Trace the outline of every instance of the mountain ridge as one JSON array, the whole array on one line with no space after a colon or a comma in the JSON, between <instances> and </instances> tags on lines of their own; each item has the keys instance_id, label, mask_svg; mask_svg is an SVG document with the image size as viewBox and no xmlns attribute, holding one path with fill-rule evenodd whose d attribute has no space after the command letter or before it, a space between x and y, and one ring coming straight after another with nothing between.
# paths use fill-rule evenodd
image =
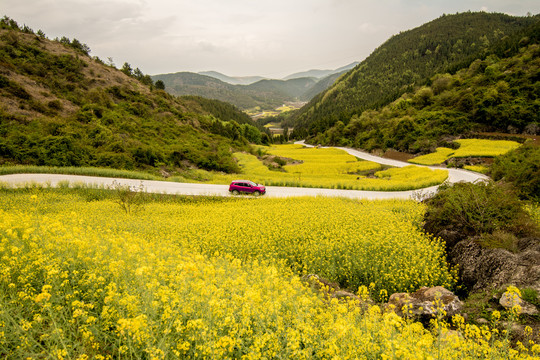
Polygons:
<instances>
[{"instance_id":1,"label":"mountain ridge","mask_svg":"<svg viewBox=\"0 0 540 360\"><path fill-rule=\"evenodd\" d=\"M164 82L166 90L173 95L194 95L228 102L242 109L247 109L259 106L264 109L273 109L288 101L304 100L303 95L318 82L312 78L297 78L288 80L270 79L263 79L248 85L232 85L210 76L187 72L179 72L169 74L153 75L152 79L156 81L160 80Z\"/></svg>"},{"instance_id":2,"label":"mountain ridge","mask_svg":"<svg viewBox=\"0 0 540 360\"><path fill-rule=\"evenodd\" d=\"M299 72L288 75L283 78L283 80L305 77L314 77L320 79L322 79L334 74L349 70L350 70L360 63L356 61L341 67L337 69L329 70L311 69L311 70Z\"/></svg>"},{"instance_id":3,"label":"mountain ridge","mask_svg":"<svg viewBox=\"0 0 540 360\"><path fill-rule=\"evenodd\" d=\"M234 85L248 85L267 78L260 76L229 76L219 72L215 71L204 71L200 72L197 72L198 74L213 77L227 83Z\"/></svg>"},{"instance_id":4,"label":"mountain ridge","mask_svg":"<svg viewBox=\"0 0 540 360\"><path fill-rule=\"evenodd\" d=\"M406 92L427 82L431 76L452 66L487 48L493 43L533 23L535 17L514 17L509 15L492 13L476 13L469 12L452 15L445 15L420 26L393 36L373 51L371 55L343 76L329 88L315 97L295 114L288 125L295 128L295 136L304 138L308 136L313 136L330 128L338 121L347 123L353 115L361 114L365 110L378 108L393 101Z\"/></svg>"},{"instance_id":5,"label":"mountain ridge","mask_svg":"<svg viewBox=\"0 0 540 360\"><path fill-rule=\"evenodd\" d=\"M494 44L476 59L463 62L461 69L456 65L453 73L437 73L423 86L406 92L396 100L380 108L367 110L352 116L349 122L338 121L332 127L308 139L308 141L325 145L351 146L369 151L390 149L411 153L433 153L438 146L450 147L453 138L474 136L478 133L493 133L497 136L538 135L540 131L540 19L532 25Z\"/></svg>"}]
</instances>

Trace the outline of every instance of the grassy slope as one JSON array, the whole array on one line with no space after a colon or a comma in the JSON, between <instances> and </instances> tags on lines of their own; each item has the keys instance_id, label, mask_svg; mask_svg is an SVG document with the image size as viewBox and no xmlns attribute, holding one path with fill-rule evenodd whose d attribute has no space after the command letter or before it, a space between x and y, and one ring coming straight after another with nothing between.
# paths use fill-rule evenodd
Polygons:
<instances>
[{"instance_id":1,"label":"grassy slope","mask_svg":"<svg viewBox=\"0 0 540 360\"><path fill-rule=\"evenodd\" d=\"M522 18L499 14L475 13L463 13L454 15L446 15L414 29L399 34L391 38L377 49L365 60L345 75L330 88L316 97L296 114L294 124L297 135L303 137L325 131L338 121L348 122L352 115L360 113L366 109L377 107L389 103L413 87L422 84L433 75L467 59L472 55L484 51L493 43L535 22L535 17Z\"/></svg>"},{"instance_id":2,"label":"grassy slope","mask_svg":"<svg viewBox=\"0 0 540 360\"><path fill-rule=\"evenodd\" d=\"M237 167L230 150L248 150L247 140L242 136L246 127L255 127L253 123L231 105L197 98L181 99L144 85L121 72L62 43L13 29L3 28L0 33L0 163L63 166L98 166L125 169L153 169L157 166L167 166L172 169L194 166L210 170L235 171ZM221 120L236 120L227 124ZM241 127L236 122L244 122Z\"/></svg>"},{"instance_id":3,"label":"grassy slope","mask_svg":"<svg viewBox=\"0 0 540 360\"><path fill-rule=\"evenodd\" d=\"M493 55L484 60L476 60L468 67L459 71L453 75L447 74L437 75L431 79L431 86L424 87L414 92L404 94L401 98L379 110L366 111L359 116L353 116L347 126L340 122L329 130L313 139L315 143L349 145L369 150L390 148L411 153L420 153L432 152L439 146L453 147L447 142L450 138L474 132L483 131L516 132L534 134L538 132L540 102L539 93L540 48L536 43L522 48L514 57L500 59Z\"/></svg>"}]
</instances>

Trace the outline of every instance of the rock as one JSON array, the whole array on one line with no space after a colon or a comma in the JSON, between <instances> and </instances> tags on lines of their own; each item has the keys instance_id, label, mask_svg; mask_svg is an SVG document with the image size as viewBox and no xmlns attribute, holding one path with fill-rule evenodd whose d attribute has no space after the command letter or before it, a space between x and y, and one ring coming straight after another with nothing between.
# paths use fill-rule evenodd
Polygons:
<instances>
[{"instance_id":1,"label":"rock","mask_svg":"<svg viewBox=\"0 0 540 360\"><path fill-rule=\"evenodd\" d=\"M331 298L335 298L339 300L350 301L355 301L359 304L362 304L364 301L358 296L350 292L348 292L343 290L339 290L334 292L330 295Z\"/></svg>"},{"instance_id":2,"label":"rock","mask_svg":"<svg viewBox=\"0 0 540 360\"><path fill-rule=\"evenodd\" d=\"M509 328L511 334L519 334L524 332L525 326L526 325L523 325L515 323L502 322L502 326L505 328Z\"/></svg>"},{"instance_id":3,"label":"rock","mask_svg":"<svg viewBox=\"0 0 540 360\"><path fill-rule=\"evenodd\" d=\"M160 169L160 173L162 177L167 178L168 178L172 175L164 169Z\"/></svg>"},{"instance_id":4,"label":"rock","mask_svg":"<svg viewBox=\"0 0 540 360\"><path fill-rule=\"evenodd\" d=\"M519 287L529 287L540 291L540 249L538 238L527 238L520 240L518 245L520 252L515 254L503 249L497 249L483 248L476 242L472 239L463 240L457 243L449 252L449 257L452 263L459 265L460 273L460 278L467 289L473 292L484 290L496 289L508 284L514 284Z\"/></svg>"},{"instance_id":5,"label":"rock","mask_svg":"<svg viewBox=\"0 0 540 360\"><path fill-rule=\"evenodd\" d=\"M308 284L311 288L318 291L322 291L326 293L332 293L340 289L338 285L320 277L316 274L308 274L303 276L302 276L301 280Z\"/></svg>"},{"instance_id":6,"label":"rock","mask_svg":"<svg viewBox=\"0 0 540 360\"><path fill-rule=\"evenodd\" d=\"M478 318L477 320L476 318L476 323L482 325L488 325L490 323L487 319L483 318Z\"/></svg>"},{"instance_id":7,"label":"rock","mask_svg":"<svg viewBox=\"0 0 540 360\"><path fill-rule=\"evenodd\" d=\"M510 309L517 305L520 307L520 314L535 315L540 314L536 306L522 299L517 293L504 292L499 301L500 305L507 309Z\"/></svg>"},{"instance_id":8,"label":"rock","mask_svg":"<svg viewBox=\"0 0 540 360\"><path fill-rule=\"evenodd\" d=\"M336 284L329 281L314 274L309 274L304 276L300 279L308 284L310 288L317 291L322 293L327 299L336 299L344 301L354 301L361 306L369 304L373 304L373 302L370 298L364 299L353 293L342 289Z\"/></svg>"},{"instance_id":9,"label":"rock","mask_svg":"<svg viewBox=\"0 0 540 360\"><path fill-rule=\"evenodd\" d=\"M460 312L463 306L463 304L456 295L443 287L439 286L430 288L424 287L411 294L405 293L396 293L391 295L388 304L399 316L410 316L414 315L419 316L436 316L440 310L444 310L446 317L450 317Z\"/></svg>"}]
</instances>

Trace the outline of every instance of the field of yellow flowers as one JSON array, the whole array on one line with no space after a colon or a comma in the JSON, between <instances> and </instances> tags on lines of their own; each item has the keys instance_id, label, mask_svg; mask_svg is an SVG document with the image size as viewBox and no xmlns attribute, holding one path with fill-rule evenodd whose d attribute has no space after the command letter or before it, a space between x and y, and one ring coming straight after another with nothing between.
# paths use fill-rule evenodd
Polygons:
<instances>
[{"instance_id":1,"label":"field of yellow flowers","mask_svg":"<svg viewBox=\"0 0 540 360\"><path fill-rule=\"evenodd\" d=\"M411 165L406 167L385 169L378 163L358 159L342 150L334 148L310 148L297 144L290 144L286 145L275 145L271 147L259 147L269 154L300 161L300 163L283 166L283 171L272 171L254 155L243 153L234 154L242 170L242 174L227 175L207 174L201 178L211 178L213 183L229 183L241 176L268 186L284 186L315 187L358 190L385 191L396 191L417 189L440 184L447 178L448 174L447 170L435 170Z\"/></svg>"},{"instance_id":2,"label":"field of yellow flowers","mask_svg":"<svg viewBox=\"0 0 540 360\"><path fill-rule=\"evenodd\" d=\"M504 154L520 146L520 143L514 141L502 140L474 139L462 139L454 141L460 145L458 149L453 149L442 147L437 148L435 153L418 156L409 160L409 162L422 165L435 165L440 164L451 158L476 157L493 157Z\"/></svg>"},{"instance_id":3,"label":"field of yellow flowers","mask_svg":"<svg viewBox=\"0 0 540 360\"><path fill-rule=\"evenodd\" d=\"M538 354L538 346L511 348L507 338L488 329L464 324L462 317L453 318L456 331L449 331L447 325L435 320L433 330L426 330L421 324L401 318L377 305L360 307L352 303L326 300L301 282L299 275L308 272L318 273L363 294L369 288L376 297L392 291L411 290L423 285L452 285L455 279L446 263L441 242L421 234L418 229L423 210L422 205L409 201L355 201L342 199L176 198L150 199L129 213L122 211L113 192L98 190L0 189L0 358L15 359L318 359L473 359L532 358Z\"/></svg>"}]
</instances>

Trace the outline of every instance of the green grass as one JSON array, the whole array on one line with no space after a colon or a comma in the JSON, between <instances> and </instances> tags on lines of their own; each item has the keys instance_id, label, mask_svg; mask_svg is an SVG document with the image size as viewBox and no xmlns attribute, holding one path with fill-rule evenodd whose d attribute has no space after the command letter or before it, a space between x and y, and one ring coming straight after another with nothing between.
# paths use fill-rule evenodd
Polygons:
<instances>
[{"instance_id":1,"label":"green grass","mask_svg":"<svg viewBox=\"0 0 540 360\"><path fill-rule=\"evenodd\" d=\"M25 165L15 165L11 166L0 166L0 175L14 174L33 173L63 174L108 177L124 178L146 180L167 180L162 177L140 171L136 171L91 167L61 167L47 166Z\"/></svg>"}]
</instances>

